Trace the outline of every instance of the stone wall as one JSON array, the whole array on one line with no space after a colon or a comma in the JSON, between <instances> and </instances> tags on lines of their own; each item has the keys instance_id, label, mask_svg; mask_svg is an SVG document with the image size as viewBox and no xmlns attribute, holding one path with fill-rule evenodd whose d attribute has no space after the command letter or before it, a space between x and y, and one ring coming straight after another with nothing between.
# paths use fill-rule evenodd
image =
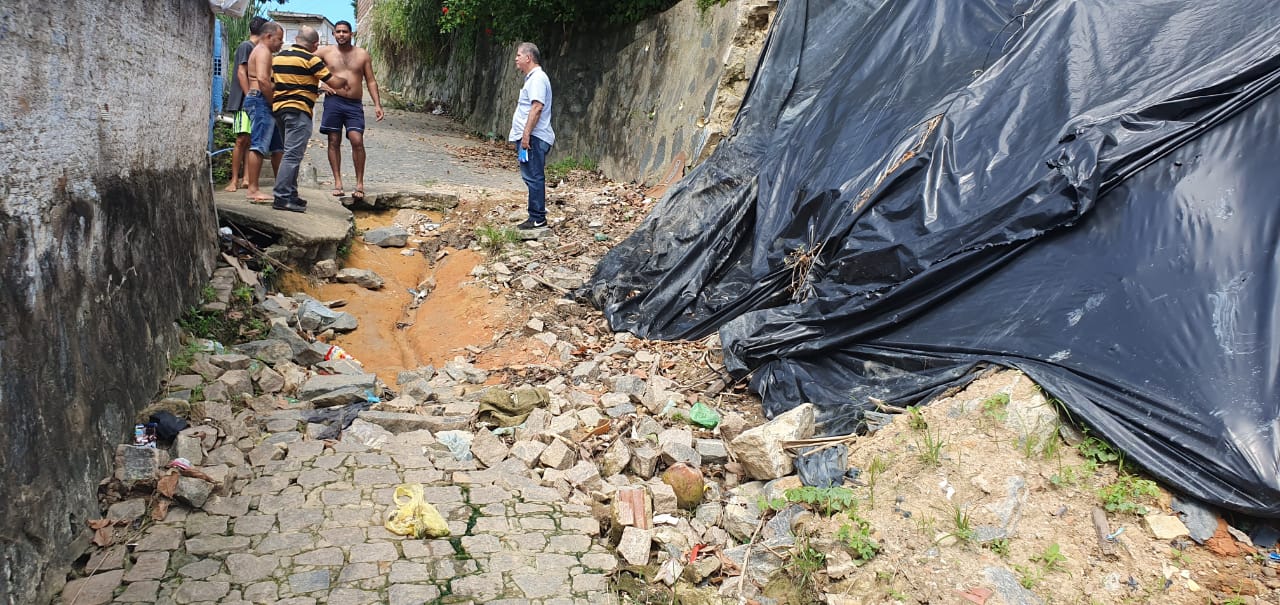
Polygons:
<instances>
[{"instance_id":1,"label":"stone wall","mask_svg":"<svg viewBox=\"0 0 1280 605\"><path fill-rule=\"evenodd\" d=\"M664 13L636 25L592 35L577 34L567 39L535 40L543 54L543 65L553 84L553 126L558 138L548 162L571 156L593 158L611 178L651 183L666 179L673 168L691 164L727 131L755 66L776 2L765 0L734 0L701 14L693 0L685 0ZM382 86L428 108L442 106L472 130L505 139L522 79L514 64L515 45L482 47L468 60L448 58L443 67L427 67L414 62L376 56L375 66ZM370 28L367 9L362 22Z\"/></svg>"},{"instance_id":2,"label":"stone wall","mask_svg":"<svg viewBox=\"0 0 1280 605\"><path fill-rule=\"evenodd\" d=\"M7 65L0 73L0 284L0 371L0 603L43 603L63 584L66 569L87 539L85 520L99 516L96 485L109 471L111 445L130 437L134 416L155 393L177 334L174 322L184 304L191 304L213 268L216 229L205 147L212 69L212 13L203 0L52 0L0 3L0 53Z\"/></svg>"}]
</instances>

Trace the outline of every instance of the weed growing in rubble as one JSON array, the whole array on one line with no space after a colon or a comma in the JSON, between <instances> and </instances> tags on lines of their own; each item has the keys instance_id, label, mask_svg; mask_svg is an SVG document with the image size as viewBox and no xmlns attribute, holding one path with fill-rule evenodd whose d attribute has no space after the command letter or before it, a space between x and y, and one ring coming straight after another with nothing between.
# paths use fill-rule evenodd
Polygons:
<instances>
[{"instance_id":1,"label":"weed growing in rubble","mask_svg":"<svg viewBox=\"0 0 1280 605\"><path fill-rule=\"evenodd\" d=\"M520 241L520 236L518 231L509 227L499 227L489 224L485 224L476 229L477 240L481 247L491 254L495 254L501 251L506 243L516 243Z\"/></svg>"},{"instance_id":2,"label":"weed growing in rubble","mask_svg":"<svg viewBox=\"0 0 1280 605\"><path fill-rule=\"evenodd\" d=\"M924 418L919 408L915 406L910 406L907 408L908 414L908 426L913 430L926 430L928 426L927 422Z\"/></svg>"},{"instance_id":3,"label":"weed growing in rubble","mask_svg":"<svg viewBox=\"0 0 1280 605\"><path fill-rule=\"evenodd\" d=\"M194 362L195 356L200 350L199 344L194 341L190 341L173 356L169 360L168 364L171 372L176 375L182 374L186 373Z\"/></svg>"},{"instance_id":4,"label":"weed growing in rubble","mask_svg":"<svg viewBox=\"0 0 1280 605\"><path fill-rule=\"evenodd\" d=\"M564 179L571 171L578 170L593 172L598 171L598 163L595 161L585 156L579 157L570 156L546 165L546 176L549 181L558 181Z\"/></svg>"},{"instance_id":5,"label":"weed growing in rubble","mask_svg":"<svg viewBox=\"0 0 1280 605\"><path fill-rule=\"evenodd\" d=\"M787 501L805 505L818 511L823 515L828 517L840 512L855 511L857 507L854 493L850 488L840 487L819 488L808 486L789 489L784 492Z\"/></svg>"},{"instance_id":6,"label":"weed growing in rubble","mask_svg":"<svg viewBox=\"0 0 1280 605\"><path fill-rule=\"evenodd\" d=\"M842 524L837 533L837 537L850 551L855 560L868 561L876 555L880 547L871 537L871 527L869 522L855 515L849 514L850 523Z\"/></svg>"},{"instance_id":7,"label":"weed growing in rubble","mask_svg":"<svg viewBox=\"0 0 1280 605\"><path fill-rule=\"evenodd\" d=\"M945 444L940 435L928 430L925 430L922 437L923 441L920 445L920 457L923 462L932 466L941 466L941 452Z\"/></svg>"},{"instance_id":8,"label":"weed growing in rubble","mask_svg":"<svg viewBox=\"0 0 1280 605\"><path fill-rule=\"evenodd\" d=\"M959 503L953 503L953 529L950 535L963 542L969 542L974 538L975 532L971 516L966 507Z\"/></svg>"},{"instance_id":9,"label":"weed growing in rubble","mask_svg":"<svg viewBox=\"0 0 1280 605\"><path fill-rule=\"evenodd\" d=\"M1010 396L1006 393L996 393L982 401L980 405L980 410L982 414L997 422L1004 422L1007 418L1008 413L1007 409L1010 402Z\"/></svg>"},{"instance_id":10,"label":"weed growing in rubble","mask_svg":"<svg viewBox=\"0 0 1280 605\"><path fill-rule=\"evenodd\" d=\"M869 464L867 470L867 481L869 488L868 506L874 506L875 495L875 491L879 476L888 468L888 462L878 455L875 455Z\"/></svg>"},{"instance_id":11,"label":"weed growing in rubble","mask_svg":"<svg viewBox=\"0 0 1280 605\"><path fill-rule=\"evenodd\" d=\"M807 537L797 541L796 548L786 566L789 575L801 591L814 587L816 574L825 568L826 554L812 546Z\"/></svg>"},{"instance_id":12,"label":"weed growing in rubble","mask_svg":"<svg viewBox=\"0 0 1280 605\"><path fill-rule=\"evenodd\" d=\"M1122 474L1117 477L1115 482L1098 490L1098 496L1102 500L1105 510L1109 512L1140 514L1146 514L1148 508L1140 502L1154 499L1159 493L1158 487L1154 481L1139 478L1132 475Z\"/></svg>"},{"instance_id":13,"label":"weed growing in rubble","mask_svg":"<svg viewBox=\"0 0 1280 605\"><path fill-rule=\"evenodd\" d=\"M1049 572L1064 571L1062 564L1067 560L1060 550L1060 546L1056 543L1052 543L1041 553L1032 557L1030 561L1039 565L1013 565L1020 577L1019 583L1025 588L1030 589L1037 585Z\"/></svg>"},{"instance_id":14,"label":"weed growing in rubble","mask_svg":"<svg viewBox=\"0 0 1280 605\"><path fill-rule=\"evenodd\" d=\"M1103 464L1113 462L1121 462L1122 455L1109 444L1096 437L1088 436L1077 447L1079 453L1086 458L1093 461L1098 464Z\"/></svg>"},{"instance_id":15,"label":"weed growing in rubble","mask_svg":"<svg viewBox=\"0 0 1280 605\"><path fill-rule=\"evenodd\" d=\"M1007 558L1010 553L1009 549L1010 545L1008 538L998 538L987 541L983 545L983 547L988 549L1002 558Z\"/></svg>"}]
</instances>

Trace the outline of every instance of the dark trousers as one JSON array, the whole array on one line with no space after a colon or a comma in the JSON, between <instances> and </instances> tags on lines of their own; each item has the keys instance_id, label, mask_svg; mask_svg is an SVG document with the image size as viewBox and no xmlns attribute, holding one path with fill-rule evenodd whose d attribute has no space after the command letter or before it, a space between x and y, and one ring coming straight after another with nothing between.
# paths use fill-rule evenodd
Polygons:
<instances>
[{"instance_id":1,"label":"dark trousers","mask_svg":"<svg viewBox=\"0 0 1280 605\"><path fill-rule=\"evenodd\" d=\"M536 137L531 136L528 154L528 161L519 164L522 178L528 189L528 217L536 222L546 222L545 193L545 161L551 145ZM518 155L520 148L520 141L515 141L515 147Z\"/></svg>"}]
</instances>

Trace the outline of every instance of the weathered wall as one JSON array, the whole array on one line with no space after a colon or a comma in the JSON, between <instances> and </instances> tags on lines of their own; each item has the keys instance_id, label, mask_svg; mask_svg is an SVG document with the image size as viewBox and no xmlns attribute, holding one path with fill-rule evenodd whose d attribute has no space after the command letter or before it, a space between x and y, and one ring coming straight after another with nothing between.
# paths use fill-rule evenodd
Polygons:
<instances>
[{"instance_id":1,"label":"weathered wall","mask_svg":"<svg viewBox=\"0 0 1280 605\"><path fill-rule=\"evenodd\" d=\"M134 415L149 401L163 375L165 354L176 338L175 319L213 269L215 227L205 148L210 85L212 13L204 0L51 0L0 3L0 132L0 392L0 603L43 603L58 589L90 518L99 516L96 485L109 471L110 446L130 436Z\"/></svg>"},{"instance_id":2,"label":"weathered wall","mask_svg":"<svg viewBox=\"0 0 1280 605\"><path fill-rule=\"evenodd\" d=\"M558 137L549 162L570 156L593 158L612 178L648 182L660 181L678 157L690 164L726 131L745 91L776 3L766 0L735 0L701 14L692 0L685 0L666 12L634 26L588 35L580 33L569 39L536 40L553 87L553 126ZM429 105L442 104L471 129L506 139L522 79L514 64L515 45L481 48L474 58L449 60L444 67L427 67L377 56L375 69L384 88L404 93L406 97Z\"/></svg>"}]
</instances>

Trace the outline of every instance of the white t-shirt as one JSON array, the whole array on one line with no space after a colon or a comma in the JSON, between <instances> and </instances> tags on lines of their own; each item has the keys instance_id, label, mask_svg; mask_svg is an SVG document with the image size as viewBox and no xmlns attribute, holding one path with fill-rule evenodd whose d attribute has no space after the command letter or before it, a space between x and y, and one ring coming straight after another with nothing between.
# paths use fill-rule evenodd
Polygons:
<instances>
[{"instance_id":1,"label":"white t-shirt","mask_svg":"<svg viewBox=\"0 0 1280 605\"><path fill-rule=\"evenodd\" d=\"M552 91L549 79L540 66L536 66L525 76L525 80L513 118L511 130L508 137L509 142L516 142L523 138L524 130L534 101L542 102L543 108L540 116L530 135L553 145L555 141L555 135L551 125L552 99Z\"/></svg>"}]
</instances>

